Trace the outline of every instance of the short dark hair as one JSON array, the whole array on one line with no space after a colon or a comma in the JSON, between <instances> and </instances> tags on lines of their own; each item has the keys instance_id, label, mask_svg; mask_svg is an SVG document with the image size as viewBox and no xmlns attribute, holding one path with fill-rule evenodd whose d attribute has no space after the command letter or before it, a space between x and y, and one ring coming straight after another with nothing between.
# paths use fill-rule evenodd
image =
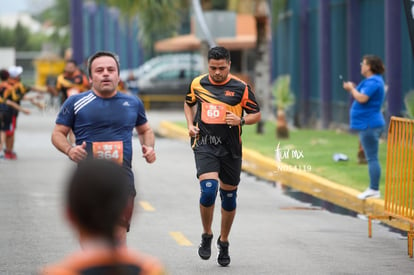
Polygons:
<instances>
[{"instance_id":1,"label":"short dark hair","mask_svg":"<svg viewBox=\"0 0 414 275\"><path fill-rule=\"evenodd\" d=\"M4 69L1 69L0 72L0 77L1 81L5 81L9 78L9 74L8 70Z\"/></svg>"},{"instance_id":2,"label":"short dark hair","mask_svg":"<svg viewBox=\"0 0 414 275\"><path fill-rule=\"evenodd\" d=\"M117 67L118 71L118 75L119 75L120 67L119 56L114 53L107 51L99 51L89 57L87 64L88 64L88 71L90 78L91 76L91 65L94 60L99 57L106 56L112 57L116 62Z\"/></svg>"},{"instance_id":3,"label":"short dark hair","mask_svg":"<svg viewBox=\"0 0 414 275\"><path fill-rule=\"evenodd\" d=\"M372 73L377 74L383 74L385 71L385 67L382 61L378 56L372 55L364 55L363 58L369 66Z\"/></svg>"},{"instance_id":4,"label":"short dark hair","mask_svg":"<svg viewBox=\"0 0 414 275\"><path fill-rule=\"evenodd\" d=\"M226 48L219 46L218 46L210 48L208 54L208 60L213 59L218 60L222 59L226 59L227 62L230 62L230 53Z\"/></svg>"},{"instance_id":5,"label":"short dark hair","mask_svg":"<svg viewBox=\"0 0 414 275\"><path fill-rule=\"evenodd\" d=\"M75 65L75 66L79 66L78 65L75 59L68 59L67 61L66 59L66 64L71 63Z\"/></svg>"},{"instance_id":6,"label":"short dark hair","mask_svg":"<svg viewBox=\"0 0 414 275\"><path fill-rule=\"evenodd\" d=\"M92 234L96 234L105 238L116 243L115 234L115 229L120 223L124 212L127 207L129 197L131 193L129 178L125 169L121 166L112 161L99 159L88 159L79 163L71 176L67 185L66 202L70 212L76 223L84 230Z\"/></svg>"}]
</instances>

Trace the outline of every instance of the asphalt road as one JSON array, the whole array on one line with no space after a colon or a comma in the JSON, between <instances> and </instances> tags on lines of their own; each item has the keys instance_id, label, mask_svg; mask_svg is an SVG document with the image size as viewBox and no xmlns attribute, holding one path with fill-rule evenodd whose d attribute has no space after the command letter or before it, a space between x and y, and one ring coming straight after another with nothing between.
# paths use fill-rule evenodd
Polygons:
<instances>
[{"instance_id":1,"label":"asphalt road","mask_svg":"<svg viewBox=\"0 0 414 275\"><path fill-rule=\"evenodd\" d=\"M407 241L378 223L373 225L373 239L367 238L367 221L344 215L335 214L296 200L286 195L282 188L243 173L238 195L238 210L230 237L230 253L232 260L230 266L224 268L217 265L215 247L211 259L205 262L198 257L197 250L201 233L201 224L198 207L199 186L196 179L192 152L188 144L182 141L158 138L156 142L157 162L149 165L139 156L138 144L135 136L135 151L133 163L138 194L131 231L128 235L128 245L143 252L157 256L163 262L170 274L319 274L413 274L414 260L407 257ZM55 113L52 109L42 113L34 109L32 115L19 115L15 149L18 155L17 161L0 161L0 274L34 274L39 267L58 260L79 247L75 236L63 218L62 196L65 179L74 164L51 145L50 134L54 125ZM185 119L181 112L154 112L147 113L154 128L161 119ZM215 241L219 233L219 202L218 198L213 227Z\"/></svg>"}]
</instances>

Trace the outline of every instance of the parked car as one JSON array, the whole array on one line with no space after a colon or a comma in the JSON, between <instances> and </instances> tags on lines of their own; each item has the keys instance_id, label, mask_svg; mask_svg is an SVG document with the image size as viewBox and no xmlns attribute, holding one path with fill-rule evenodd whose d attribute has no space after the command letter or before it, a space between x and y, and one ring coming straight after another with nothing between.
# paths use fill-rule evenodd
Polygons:
<instances>
[{"instance_id":1,"label":"parked car","mask_svg":"<svg viewBox=\"0 0 414 275\"><path fill-rule=\"evenodd\" d=\"M167 64L171 66L179 64L192 64L196 66L202 66L203 60L201 55L197 53L182 53L178 54L169 54L157 56L147 61L143 64L137 68L133 69L121 70L120 75L121 80L126 81L131 72L137 79L144 77L144 75L149 73L154 70L158 67L163 66Z\"/></svg>"},{"instance_id":2,"label":"parked car","mask_svg":"<svg viewBox=\"0 0 414 275\"><path fill-rule=\"evenodd\" d=\"M138 83L139 95L152 94L161 94L165 95L169 94L180 95L185 95L187 91L192 79L202 73L202 67L200 64L180 63L175 64L165 64L157 67L145 74L138 78Z\"/></svg>"}]
</instances>

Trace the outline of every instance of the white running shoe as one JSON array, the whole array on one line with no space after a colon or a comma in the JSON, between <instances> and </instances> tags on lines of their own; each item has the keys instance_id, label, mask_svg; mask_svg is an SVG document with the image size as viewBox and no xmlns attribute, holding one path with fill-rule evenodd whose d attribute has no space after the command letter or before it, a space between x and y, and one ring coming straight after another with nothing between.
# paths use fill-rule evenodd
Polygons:
<instances>
[{"instance_id":1,"label":"white running shoe","mask_svg":"<svg viewBox=\"0 0 414 275\"><path fill-rule=\"evenodd\" d=\"M363 200L367 198L380 198L380 191L378 190L374 190L370 188L367 188L364 192L360 193L357 197L359 197L357 198Z\"/></svg>"}]
</instances>

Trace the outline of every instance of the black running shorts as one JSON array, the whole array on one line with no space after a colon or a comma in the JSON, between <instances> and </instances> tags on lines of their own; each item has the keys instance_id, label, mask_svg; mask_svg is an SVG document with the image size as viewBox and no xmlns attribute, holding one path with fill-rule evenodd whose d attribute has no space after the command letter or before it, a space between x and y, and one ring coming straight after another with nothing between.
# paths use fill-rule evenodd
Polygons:
<instances>
[{"instance_id":1,"label":"black running shorts","mask_svg":"<svg viewBox=\"0 0 414 275\"><path fill-rule=\"evenodd\" d=\"M10 114L11 113L6 110L0 110L0 131L9 131L11 126L12 118Z\"/></svg>"},{"instance_id":2,"label":"black running shorts","mask_svg":"<svg viewBox=\"0 0 414 275\"><path fill-rule=\"evenodd\" d=\"M227 154L224 156L215 156L214 154L205 152L195 152L195 159L197 174L197 178L201 175L210 172L218 172L219 178L223 183L228 185L237 186L240 181L241 167L242 161L241 157L239 158L233 158L231 154Z\"/></svg>"}]
</instances>

